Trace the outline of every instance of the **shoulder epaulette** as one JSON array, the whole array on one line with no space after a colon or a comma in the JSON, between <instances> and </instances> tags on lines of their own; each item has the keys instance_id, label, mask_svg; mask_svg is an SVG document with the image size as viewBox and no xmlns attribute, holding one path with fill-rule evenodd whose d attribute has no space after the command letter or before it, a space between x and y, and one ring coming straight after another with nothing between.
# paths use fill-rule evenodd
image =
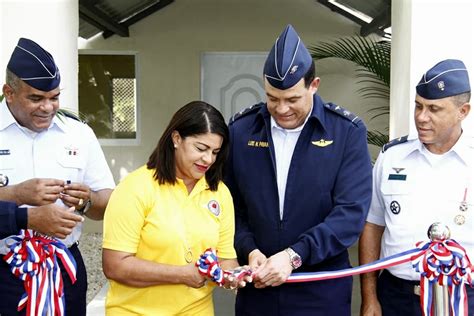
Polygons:
<instances>
[{"instance_id":1,"label":"shoulder epaulette","mask_svg":"<svg viewBox=\"0 0 474 316\"><path fill-rule=\"evenodd\" d=\"M253 113L257 112L265 103L261 102L261 103L256 104L249 107L241 111L234 114L229 121L229 125L236 121L237 120L250 114Z\"/></svg>"},{"instance_id":2,"label":"shoulder epaulette","mask_svg":"<svg viewBox=\"0 0 474 316\"><path fill-rule=\"evenodd\" d=\"M358 116L344 108L338 105L331 103L327 103L323 105L328 109L336 113L357 125L361 120Z\"/></svg>"},{"instance_id":3,"label":"shoulder epaulette","mask_svg":"<svg viewBox=\"0 0 474 316\"><path fill-rule=\"evenodd\" d=\"M408 135L401 137L392 140L384 145L383 145L382 149L382 153L383 153L389 149L389 148L399 144L407 142L408 138Z\"/></svg>"},{"instance_id":4,"label":"shoulder epaulette","mask_svg":"<svg viewBox=\"0 0 474 316\"><path fill-rule=\"evenodd\" d=\"M57 112L58 117L61 118L61 116L64 116L75 120L81 122L83 122L79 117L78 115L69 110L61 109L60 108Z\"/></svg>"}]
</instances>

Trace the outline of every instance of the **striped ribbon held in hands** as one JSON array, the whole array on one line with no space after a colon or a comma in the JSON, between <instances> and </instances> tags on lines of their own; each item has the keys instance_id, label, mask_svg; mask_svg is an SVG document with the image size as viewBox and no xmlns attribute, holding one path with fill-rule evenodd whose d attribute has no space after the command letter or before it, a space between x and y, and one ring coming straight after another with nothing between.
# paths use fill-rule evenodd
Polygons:
<instances>
[{"instance_id":1,"label":"striped ribbon held in hands","mask_svg":"<svg viewBox=\"0 0 474 316\"><path fill-rule=\"evenodd\" d=\"M55 238L45 236L36 234L33 230L21 230L19 235L11 237L6 241L10 250L3 258L10 266L11 272L24 282L25 291L18 305L18 311L23 310L26 306L26 315L31 316L41 315L60 316L65 315L65 300L63 288L63 282L60 268L58 264L58 258L62 262L72 282L75 283L76 279L76 262L72 255L64 244Z\"/></svg>"}]
</instances>

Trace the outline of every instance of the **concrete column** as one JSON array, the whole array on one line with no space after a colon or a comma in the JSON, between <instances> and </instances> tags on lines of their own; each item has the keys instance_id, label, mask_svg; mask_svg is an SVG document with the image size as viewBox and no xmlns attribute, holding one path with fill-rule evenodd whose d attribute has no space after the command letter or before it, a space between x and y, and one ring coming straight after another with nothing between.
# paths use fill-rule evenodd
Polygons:
<instances>
[{"instance_id":1,"label":"concrete column","mask_svg":"<svg viewBox=\"0 0 474 316\"><path fill-rule=\"evenodd\" d=\"M474 13L474 3L470 0L392 0L392 49L390 117L390 137L394 138L408 134L416 134L413 119L414 100L416 92L415 87L425 71L441 60L451 58L464 60L470 74L471 86L474 86L474 60L473 51L474 21L472 17ZM464 129L469 135L474 135L474 110L463 123Z\"/></svg>"},{"instance_id":2,"label":"concrete column","mask_svg":"<svg viewBox=\"0 0 474 316\"><path fill-rule=\"evenodd\" d=\"M12 52L20 37L25 37L35 41L53 55L61 74L61 90L60 103L62 108L67 108L77 111L78 107L78 56L77 49L78 27L79 20L78 15L78 0L0 0L0 82L3 86L5 69Z\"/></svg>"}]
</instances>

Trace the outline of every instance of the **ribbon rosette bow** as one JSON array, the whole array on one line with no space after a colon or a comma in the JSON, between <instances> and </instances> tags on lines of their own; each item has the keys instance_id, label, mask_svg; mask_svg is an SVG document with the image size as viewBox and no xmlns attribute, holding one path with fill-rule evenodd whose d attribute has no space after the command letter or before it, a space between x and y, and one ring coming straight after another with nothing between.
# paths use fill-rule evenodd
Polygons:
<instances>
[{"instance_id":1,"label":"ribbon rosette bow","mask_svg":"<svg viewBox=\"0 0 474 316\"><path fill-rule=\"evenodd\" d=\"M4 256L4 260L10 265L11 272L17 277L24 281L25 292L22 297L18 305L18 312L27 307L26 315L30 316L43 315L64 315L65 311L64 307L65 303L63 288L63 282L60 269L58 265L58 258L61 260L72 282L75 283L76 279L76 263L72 255L64 244L60 241L51 237L37 235L31 230L21 230L20 235L11 237L7 241L10 251Z\"/></svg>"},{"instance_id":2,"label":"ribbon rosette bow","mask_svg":"<svg viewBox=\"0 0 474 316\"><path fill-rule=\"evenodd\" d=\"M201 275L209 277L213 281L220 286L223 286L225 282L224 278L231 275L235 278L240 279L247 275L251 275L252 271L242 268L237 268L233 270L223 270L219 265L216 250L209 248L200 256L196 264Z\"/></svg>"},{"instance_id":3,"label":"ribbon rosette bow","mask_svg":"<svg viewBox=\"0 0 474 316\"><path fill-rule=\"evenodd\" d=\"M465 284L473 285L472 273L473 267L466 253L465 249L454 240L449 239L440 241L421 242L417 243L417 248L423 250L419 255L413 258L412 264L416 271L421 273L420 288L420 298L423 315L428 316L432 315L432 299L433 297L432 284L437 283L443 286L447 286L450 299L450 309L455 316L460 316L467 315L467 298Z\"/></svg>"},{"instance_id":4,"label":"ribbon rosette bow","mask_svg":"<svg viewBox=\"0 0 474 316\"><path fill-rule=\"evenodd\" d=\"M220 286L224 285L224 273L223 269L219 266L218 261L217 253L214 249L208 248L200 257L196 263L196 265L201 275L209 277L209 278Z\"/></svg>"}]
</instances>

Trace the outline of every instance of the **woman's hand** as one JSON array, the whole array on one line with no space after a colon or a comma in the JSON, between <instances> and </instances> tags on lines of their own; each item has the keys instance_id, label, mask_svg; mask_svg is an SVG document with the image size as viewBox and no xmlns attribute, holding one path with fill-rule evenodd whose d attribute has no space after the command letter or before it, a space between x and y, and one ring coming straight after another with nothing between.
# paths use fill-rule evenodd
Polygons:
<instances>
[{"instance_id":1,"label":"woman's hand","mask_svg":"<svg viewBox=\"0 0 474 316\"><path fill-rule=\"evenodd\" d=\"M203 287L206 283L207 279L206 277L200 274L198 269L193 262L184 266L182 266L183 270L182 280L181 283L193 288L199 288Z\"/></svg>"},{"instance_id":2,"label":"woman's hand","mask_svg":"<svg viewBox=\"0 0 474 316\"><path fill-rule=\"evenodd\" d=\"M238 267L231 270L226 270L231 273L229 274L225 274L224 277L224 282L223 287L226 289L235 290L233 289L241 288L246 286L246 283L252 282L252 272L249 266L240 266L242 267Z\"/></svg>"}]
</instances>

